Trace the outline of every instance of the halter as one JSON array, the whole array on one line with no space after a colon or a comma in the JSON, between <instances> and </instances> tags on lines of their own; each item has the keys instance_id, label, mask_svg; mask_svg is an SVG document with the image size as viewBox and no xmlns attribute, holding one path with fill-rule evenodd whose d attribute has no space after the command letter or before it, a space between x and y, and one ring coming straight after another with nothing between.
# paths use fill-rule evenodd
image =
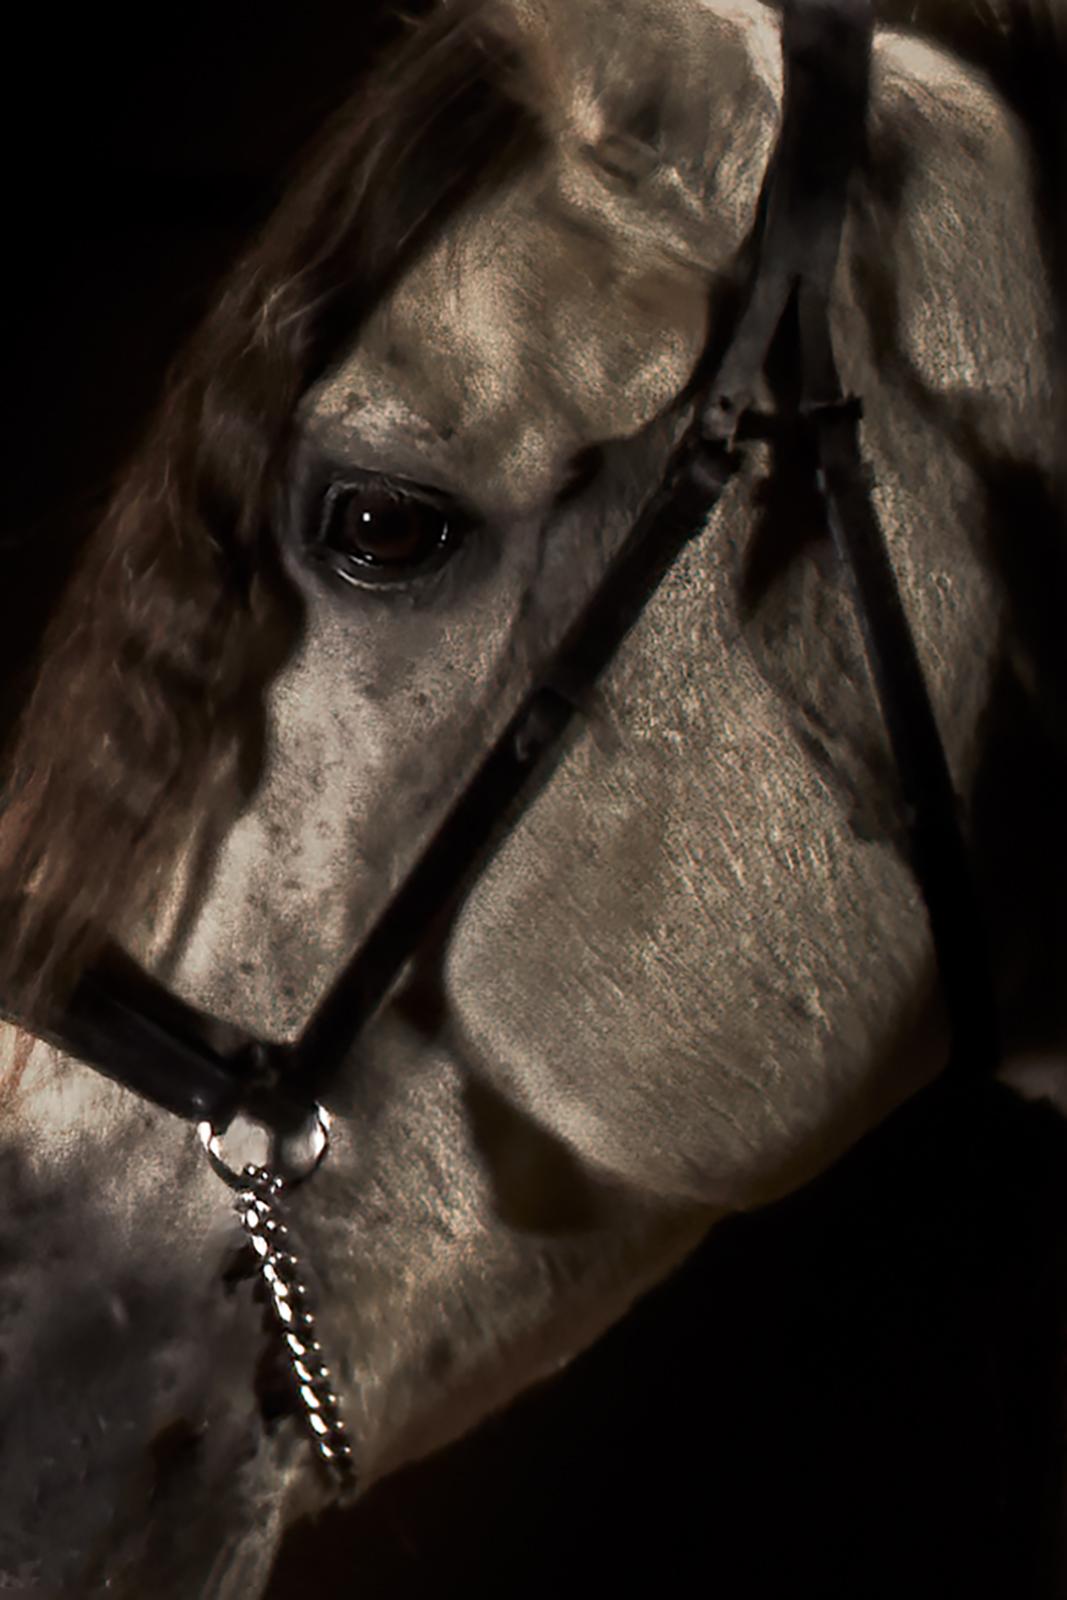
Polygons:
<instances>
[{"instance_id":1,"label":"halter","mask_svg":"<svg viewBox=\"0 0 1067 1600\"><path fill-rule=\"evenodd\" d=\"M998 1063L998 1035L985 944L952 782L925 681L870 493L859 437L862 402L842 390L828 316L850 178L864 144L873 22L871 0L786 0L783 17L784 103L781 131L760 198L747 295L730 337L705 352L692 420L670 458L662 483L636 521L601 582L397 891L331 986L294 1044L267 1042L197 1010L116 951L82 979L66 1011L37 1032L67 1053L176 1115L197 1123L215 1168L236 1188L238 1215L257 1256L288 1351L308 1427L342 1490L354 1483L351 1454L306 1307L296 1259L284 1246L278 1206L293 1140L311 1128L314 1146L303 1175L325 1154L328 1121L319 1107L366 1025L439 916L455 905L544 778L590 686L604 670L691 538L702 534L717 502L741 463L745 440L804 436L815 464L815 487L839 557L847 573L896 769L912 868L927 908L950 1027L950 1072L990 1070ZM794 316L792 353L800 386L796 408L767 415L752 408L752 398L785 318ZM265 1166L232 1171L223 1160L219 1139L240 1112L272 1131L274 1152Z\"/></svg>"}]
</instances>

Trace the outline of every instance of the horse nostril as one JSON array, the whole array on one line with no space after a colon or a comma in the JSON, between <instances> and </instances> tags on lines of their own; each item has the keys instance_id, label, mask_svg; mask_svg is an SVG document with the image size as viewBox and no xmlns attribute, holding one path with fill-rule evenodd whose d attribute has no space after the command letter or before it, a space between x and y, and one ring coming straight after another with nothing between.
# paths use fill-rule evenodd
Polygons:
<instances>
[{"instance_id":1,"label":"horse nostril","mask_svg":"<svg viewBox=\"0 0 1067 1600\"><path fill-rule=\"evenodd\" d=\"M253 1390L265 1432L270 1436L282 1421L289 1417L301 1418L301 1411L294 1389L292 1375L281 1353L278 1341L272 1337L267 1340L256 1369Z\"/></svg>"},{"instance_id":2,"label":"horse nostril","mask_svg":"<svg viewBox=\"0 0 1067 1600\"><path fill-rule=\"evenodd\" d=\"M222 1272L223 1293L230 1297L242 1283L254 1279L257 1275L258 1269L257 1258L251 1246L246 1242L237 1245L230 1253Z\"/></svg>"},{"instance_id":3,"label":"horse nostril","mask_svg":"<svg viewBox=\"0 0 1067 1600\"><path fill-rule=\"evenodd\" d=\"M153 1477L152 1482L151 1501L154 1506L177 1488L197 1467L200 1446L205 1430L204 1424L194 1425L185 1418L179 1418L157 1434L151 1445L150 1456Z\"/></svg>"}]
</instances>

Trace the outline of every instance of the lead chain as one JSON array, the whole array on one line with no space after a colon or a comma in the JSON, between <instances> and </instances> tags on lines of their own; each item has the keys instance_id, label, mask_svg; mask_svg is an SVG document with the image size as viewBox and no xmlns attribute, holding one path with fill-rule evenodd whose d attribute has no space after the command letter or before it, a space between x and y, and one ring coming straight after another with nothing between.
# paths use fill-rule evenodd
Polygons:
<instances>
[{"instance_id":1,"label":"lead chain","mask_svg":"<svg viewBox=\"0 0 1067 1600\"><path fill-rule=\"evenodd\" d=\"M285 1188L283 1180L264 1168L248 1164L241 1173L235 1203L237 1215L254 1253L283 1342L288 1366L299 1399L302 1418L316 1453L329 1471L339 1491L349 1494L356 1485L355 1468L338 1397L333 1389L330 1371L322 1357L322 1347L315 1335L315 1318L309 1307L309 1292L300 1274L300 1262L288 1247L288 1230L281 1218L279 1200Z\"/></svg>"}]
</instances>

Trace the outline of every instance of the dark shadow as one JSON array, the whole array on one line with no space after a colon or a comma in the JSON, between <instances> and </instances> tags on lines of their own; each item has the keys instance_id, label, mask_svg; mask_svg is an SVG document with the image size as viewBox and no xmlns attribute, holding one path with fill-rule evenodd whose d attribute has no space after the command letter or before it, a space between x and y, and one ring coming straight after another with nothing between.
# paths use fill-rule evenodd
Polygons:
<instances>
[{"instance_id":1,"label":"dark shadow","mask_svg":"<svg viewBox=\"0 0 1067 1600\"><path fill-rule=\"evenodd\" d=\"M267 1600L300 1595L312 1570L321 1600L462 1600L539 1600L554 1592L720 1595L758 1600L813 1594L824 1600L1052 1600L1058 1593L1058 1532L1064 1463L1061 1332L1066 1306L1067 1129L1057 1115L990 1084L963 1090L941 1084L913 1100L816 1183L786 1202L719 1227L678 1273L569 1368L441 1455L397 1473L354 1508L293 1527L277 1562Z\"/></svg>"},{"instance_id":2,"label":"dark shadow","mask_svg":"<svg viewBox=\"0 0 1067 1600\"><path fill-rule=\"evenodd\" d=\"M492 1184L497 1215L518 1232L550 1235L588 1231L618 1223L619 1195L610 1183L597 1184L564 1143L516 1108L489 1085L470 1078L462 1095L471 1133Z\"/></svg>"}]
</instances>

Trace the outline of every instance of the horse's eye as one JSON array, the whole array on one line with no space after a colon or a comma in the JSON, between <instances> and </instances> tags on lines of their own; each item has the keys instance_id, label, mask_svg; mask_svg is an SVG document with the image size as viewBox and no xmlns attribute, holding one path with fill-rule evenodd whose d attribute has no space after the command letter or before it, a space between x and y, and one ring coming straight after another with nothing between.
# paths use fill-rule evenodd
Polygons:
<instances>
[{"instance_id":1,"label":"horse's eye","mask_svg":"<svg viewBox=\"0 0 1067 1600\"><path fill-rule=\"evenodd\" d=\"M453 553L460 540L463 520L457 510L421 498L384 482L358 484L335 484L327 493L315 551L340 577L359 585L400 583L437 569Z\"/></svg>"}]
</instances>

